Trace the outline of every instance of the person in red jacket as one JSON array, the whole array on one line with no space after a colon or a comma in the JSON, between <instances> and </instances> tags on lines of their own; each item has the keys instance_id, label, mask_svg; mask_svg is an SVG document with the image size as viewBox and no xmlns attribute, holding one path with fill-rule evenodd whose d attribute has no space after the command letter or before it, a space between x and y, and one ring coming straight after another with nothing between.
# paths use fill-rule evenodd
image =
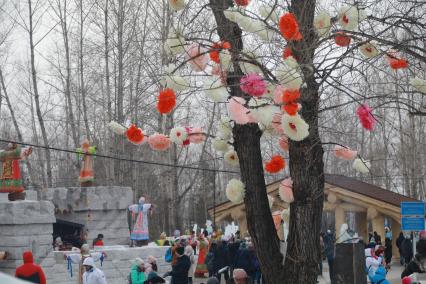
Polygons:
<instances>
[{"instance_id":1,"label":"person in red jacket","mask_svg":"<svg viewBox=\"0 0 426 284\"><path fill-rule=\"evenodd\" d=\"M46 284L46 280L45 275L42 269L39 265L34 264L33 256L31 251L25 251L23 254L23 258L24 264L20 266L16 269L15 277L16 277L20 279L28 281L33 283Z\"/></svg>"}]
</instances>

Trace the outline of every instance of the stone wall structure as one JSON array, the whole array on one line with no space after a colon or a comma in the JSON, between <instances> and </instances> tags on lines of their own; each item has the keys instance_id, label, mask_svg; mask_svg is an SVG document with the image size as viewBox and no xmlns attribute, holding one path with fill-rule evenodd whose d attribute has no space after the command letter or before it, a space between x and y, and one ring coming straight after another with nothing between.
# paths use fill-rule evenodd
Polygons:
<instances>
[{"instance_id":1,"label":"stone wall structure","mask_svg":"<svg viewBox=\"0 0 426 284\"><path fill-rule=\"evenodd\" d=\"M88 243L91 244L91 242L100 232L105 236L104 241L105 245L128 245L130 234L127 219L127 207L133 203L133 193L130 187L108 186L100 186L96 187L80 187L58 188L51 188L43 191L41 195L41 199L51 201L55 207L55 217L59 219L84 225L88 232Z\"/></svg>"}]
</instances>

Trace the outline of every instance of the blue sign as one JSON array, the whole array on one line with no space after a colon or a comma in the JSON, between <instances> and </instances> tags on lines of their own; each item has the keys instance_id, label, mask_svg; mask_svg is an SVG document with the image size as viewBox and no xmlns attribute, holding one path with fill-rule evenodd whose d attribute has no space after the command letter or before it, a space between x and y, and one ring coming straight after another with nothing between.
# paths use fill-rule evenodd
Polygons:
<instances>
[{"instance_id":1,"label":"blue sign","mask_svg":"<svg viewBox=\"0 0 426 284\"><path fill-rule=\"evenodd\" d=\"M420 201L418 202L401 202L400 207L401 205L401 215L406 216L408 215L413 216L425 216L425 203Z\"/></svg>"},{"instance_id":2,"label":"blue sign","mask_svg":"<svg viewBox=\"0 0 426 284\"><path fill-rule=\"evenodd\" d=\"M423 217L415 217L417 218L409 217L402 217L402 222L401 227L402 231L421 231L425 230L425 218Z\"/></svg>"}]
</instances>

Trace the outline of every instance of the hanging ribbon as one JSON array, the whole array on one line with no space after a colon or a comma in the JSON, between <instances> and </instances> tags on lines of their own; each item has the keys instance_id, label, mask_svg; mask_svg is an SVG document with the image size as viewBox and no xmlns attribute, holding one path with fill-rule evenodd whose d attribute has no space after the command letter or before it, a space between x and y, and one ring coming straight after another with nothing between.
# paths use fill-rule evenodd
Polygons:
<instances>
[{"instance_id":1,"label":"hanging ribbon","mask_svg":"<svg viewBox=\"0 0 426 284\"><path fill-rule=\"evenodd\" d=\"M67 259L67 269L70 273L70 276L72 279L73 275L72 262L70 256L68 256Z\"/></svg>"},{"instance_id":2,"label":"hanging ribbon","mask_svg":"<svg viewBox=\"0 0 426 284\"><path fill-rule=\"evenodd\" d=\"M105 256L104 258L104 253L102 253L100 259L100 263L102 268L103 263Z\"/></svg>"}]
</instances>

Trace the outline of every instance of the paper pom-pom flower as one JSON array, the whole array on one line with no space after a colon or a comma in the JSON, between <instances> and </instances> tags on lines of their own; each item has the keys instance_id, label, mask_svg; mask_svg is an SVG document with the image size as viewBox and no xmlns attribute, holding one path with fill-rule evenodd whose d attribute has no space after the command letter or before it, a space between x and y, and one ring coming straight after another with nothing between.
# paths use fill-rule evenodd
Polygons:
<instances>
[{"instance_id":1,"label":"paper pom-pom flower","mask_svg":"<svg viewBox=\"0 0 426 284\"><path fill-rule=\"evenodd\" d=\"M355 159L357 155L357 151L352 150L349 148L336 145L334 151L336 157L346 160L353 160Z\"/></svg>"},{"instance_id":2,"label":"paper pom-pom flower","mask_svg":"<svg viewBox=\"0 0 426 284\"><path fill-rule=\"evenodd\" d=\"M111 130L112 131L116 134L120 135L124 135L125 134L127 129L125 127L118 123L114 121L111 121L108 125L108 126Z\"/></svg>"},{"instance_id":3,"label":"paper pom-pom flower","mask_svg":"<svg viewBox=\"0 0 426 284\"><path fill-rule=\"evenodd\" d=\"M177 11L182 10L185 6L185 0L169 0L169 4L171 9Z\"/></svg>"},{"instance_id":4,"label":"paper pom-pom flower","mask_svg":"<svg viewBox=\"0 0 426 284\"><path fill-rule=\"evenodd\" d=\"M314 22L314 26L317 32L320 37L327 36L329 33L331 26L331 18L329 14L327 12L323 11L322 11L315 17Z\"/></svg>"},{"instance_id":5,"label":"paper pom-pom flower","mask_svg":"<svg viewBox=\"0 0 426 284\"><path fill-rule=\"evenodd\" d=\"M414 78L410 80L410 84L419 92L424 93L426 94L426 80L421 79L417 77Z\"/></svg>"},{"instance_id":6,"label":"paper pom-pom flower","mask_svg":"<svg viewBox=\"0 0 426 284\"><path fill-rule=\"evenodd\" d=\"M248 116L249 111L244 105L246 100L240 97L231 97L228 102L227 105L228 112L231 119L235 121L235 123L240 124L245 124L249 123L251 119L250 120L249 114Z\"/></svg>"},{"instance_id":7,"label":"paper pom-pom flower","mask_svg":"<svg viewBox=\"0 0 426 284\"><path fill-rule=\"evenodd\" d=\"M230 43L226 41L224 42L222 42L214 43L209 53L210 59L215 62L219 64L220 62L220 51L223 49L230 49L231 47Z\"/></svg>"},{"instance_id":8,"label":"paper pom-pom flower","mask_svg":"<svg viewBox=\"0 0 426 284\"><path fill-rule=\"evenodd\" d=\"M345 6L340 9L338 16L338 19L339 23L343 29L348 30L354 30L358 27L359 17L359 13L357 7L353 6L347 7L349 6Z\"/></svg>"},{"instance_id":9,"label":"paper pom-pom flower","mask_svg":"<svg viewBox=\"0 0 426 284\"><path fill-rule=\"evenodd\" d=\"M297 114L300 108L300 106L299 104L294 102L292 102L285 104L283 107L283 109L288 115L293 116Z\"/></svg>"},{"instance_id":10,"label":"paper pom-pom flower","mask_svg":"<svg viewBox=\"0 0 426 284\"><path fill-rule=\"evenodd\" d=\"M229 95L228 91L226 88L219 79L213 78L207 78L204 82L204 91L207 97L211 99L212 101L217 102L221 102L226 101Z\"/></svg>"},{"instance_id":11,"label":"paper pom-pom flower","mask_svg":"<svg viewBox=\"0 0 426 284\"><path fill-rule=\"evenodd\" d=\"M255 73L251 73L242 77L240 81L240 87L243 92L251 96L259 97L263 95L266 91L266 84L264 80L263 80L261 76Z\"/></svg>"},{"instance_id":12,"label":"paper pom-pom flower","mask_svg":"<svg viewBox=\"0 0 426 284\"><path fill-rule=\"evenodd\" d=\"M375 125L376 121L374 117L371 112L372 111L367 104L362 104L364 105L359 106L356 112L357 115L363 127L367 130L373 130Z\"/></svg>"},{"instance_id":13,"label":"paper pom-pom flower","mask_svg":"<svg viewBox=\"0 0 426 284\"><path fill-rule=\"evenodd\" d=\"M306 138L309 134L309 126L298 114L293 116L287 115L289 114L284 114L282 117L282 127L284 131L288 138L295 141L301 141Z\"/></svg>"},{"instance_id":14,"label":"paper pom-pom flower","mask_svg":"<svg viewBox=\"0 0 426 284\"><path fill-rule=\"evenodd\" d=\"M164 151L168 149L171 145L171 140L166 136L162 134L156 133L154 134L149 136L148 139L148 143L151 149L158 151Z\"/></svg>"},{"instance_id":15,"label":"paper pom-pom flower","mask_svg":"<svg viewBox=\"0 0 426 284\"><path fill-rule=\"evenodd\" d=\"M279 190L279 196L281 199L283 201L287 203L292 203L294 200L293 189L292 191L293 182L291 178L286 178L280 183Z\"/></svg>"},{"instance_id":16,"label":"paper pom-pom flower","mask_svg":"<svg viewBox=\"0 0 426 284\"><path fill-rule=\"evenodd\" d=\"M234 0L236 5L241 6L248 6L250 2L250 0Z\"/></svg>"},{"instance_id":17,"label":"paper pom-pom flower","mask_svg":"<svg viewBox=\"0 0 426 284\"><path fill-rule=\"evenodd\" d=\"M257 100L251 99L249 103L249 106L253 108L249 109L251 114L255 120L261 123L265 126L270 126L272 122L273 118L275 114L280 112L280 111L279 107L273 105L269 105L267 100Z\"/></svg>"},{"instance_id":18,"label":"paper pom-pom flower","mask_svg":"<svg viewBox=\"0 0 426 284\"><path fill-rule=\"evenodd\" d=\"M189 64L193 70L199 72L205 70L206 67L209 60L209 56L206 54L207 50L196 43L193 43L186 48L186 60L187 58Z\"/></svg>"},{"instance_id":19,"label":"paper pom-pom flower","mask_svg":"<svg viewBox=\"0 0 426 284\"><path fill-rule=\"evenodd\" d=\"M159 95L157 99L157 110L162 114L166 114L171 112L174 108L176 104L176 96L173 90L168 88L167 88L163 90L161 90Z\"/></svg>"},{"instance_id":20,"label":"paper pom-pom flower","mask_svg":"<svg viewBox=\"0 0 426 284\"><path fill-rule=\"evenodd\" d=\"M275 22L278 22L279 20L279 14L276 8L276 6L274 10L271 9L274 8L267 5L263 5L259 7L259 13L265 20L269 19Z\"/></svg>"},{"instance_id":21,"label":"paper pom-pom flower","mask_svg":"<svg viewBox=\"0 0 426 284\"><path fill-rule=\"evenodd\" d=\"M206 136L204 133L203 129L200 127L193 127L192 129L191 127L188 134L190 142L194 144L199 144L205 141Z\"/></svg>"},{"instance_id":22,"label":"paper pom-pom flower","mask_svg":"<svg viewBox=\"0 0 426 284\"><path fill-rule=\"evenodd\" d=\"M286 152L290 151L289 150L288 138L285 136L283 136L279 138L279 145L282 150Z\"/></svg>"},{"instance_id":23,"label":"paper pom-pom flower","mask_svg":"<svg viewBox=\"0 0 426 284\"><path fill-rule=\"evenodd\" d=\"M272 196L268 195L268 198L269 208L272 208L273 205L275 200L274 199Z\"/></svg>"},{"instance_id":24,"label":"paper pom-pom flower","mask_svg":"<svg viewBox=\"0 0 426 284\"><path fill-rule=\"evenodd\" d=\"M167 54L172 55L177 55L182 53L185 51L184 47L186 43L184 38L180 33L179 31L176 32L172 31L169 34L164 47Z\"/></svg>"},{"instance_id":25,"label":"paper pom-pom flower","mask_svg":"<svg viewBox=\"0 0 426 284\"><path fill-rule=\"evenodd\" d=\"M287 13L280 17L279 25L280 31L283 37L288 41L295 40L297 41L302 39L302 36L299 30L299 26L295 16L291 13Z\"/></svg>"},{"instance_id":26,"label":"paper pom-pom flower","mask_svg":"<svg viewBox=\"0 0 426 284\"><path fill-rule=\"evenodd\" d=\"M377 48L373 43L369 42L367 42L359 47L359 50L363 56L367 58L371 58L377 56L379 52Z\"/></svg>"},{"instance_id":27,"label":"paper pom-pom flower","mask_svg":"<svg viewBox=\"0 0 426 284\"><path fill-rule=\"evenodd\" d=\"M132 124L126 131L126 136L129 141L130 142L136 145L140 145L143 141L144 139L144 135L142 129L138 128L136 125Z\"/></svg>"},{"instance_id":28,"label":"paper pom-pom flower","mask_svg":"<svg viewBox=\"0 0 426 284\"><path fill-rule=\"evenodd\" d=\"M225 153L224 158L225 162L226 162L230 165L235 167L239 166L239 159L236 151L232 149Z\"/></svg>"},{"instance_id":29,"label":"paper pom-pom flower","mask_svg":"<svg viewBox=\"0 0 426 284\"><path fill-rule=\"evenodd\" d=\"M391 68L395 70L400 69L404 69L408 67L408 62L406 59L395 57L397 56L392 55L388 55L387 58L388 61Z\"/></svg>"},{"instance_id":30,"label":"paper pom-pom flower","mask_svg":"<svg viewBox=\"0 0 426 284\"><path fill-rule=\"evenodd\" d=\"M187 140L188 134L186 130L186 128L182 127L174 127L176 128L172 128L170 132L170 138L172 142L179 145L183 145L184 141Z\"/></svg>"},{"instance_id":31,"label":"paper pom-pom flower","mask_svg":"<svg viewBox=\"0 0 426 284\"><path fill-rule=\"evenodd\" d=\"M166 87L170 88L176 91L184 91L188 89L189 87L189 83L181 76L177 74L173 74L173 71L178 68L175 67L177 66L173 64L169 64L165 69L165 74L161 82L162 85Z\"/></svg>"},{"instance_id":32,"label":"paper pom-pom flower","mask_svg":"<svg viewBox=\"0 0 426 284\"><path fill-rule=\"evenodd\" d=\"M300 97L300 91L298 90L285 90L282 95L282 102L286 104L291 103L297 101Z\"/></svg>"},{"instance_id":33,"label":"paper pom-pom flower","mask_svg":"<svg viewBox=\"0 0 426 284\"><path fill-rule=\"evenodd\" d=\"M237 203L236 204L240 203L244 200L245 194L245 185L240 180L236 179L231 179L228 183L226 189L226 195L229 200L233 203Z\"/></svg>"},{"instance_id":34,"label":"paper pom-pom flower","mask_svg":"<svg viewBox=\"0 0 426 284\"><path fill-rule=\"evenodd\" d=\"M294 61L297 65L297 61L293 60L288 60L292 58L293 57L288 57L284 63L279 65L276 69L275 73L277 78L280 82L280 83L285 89L294 90L299 90L303 82L301 74L297 71L297 66L291 66L287 63L294 63Z\"/></svg>"},{"instance_id":35,"label":"paper pom-pom flower","mask_svg":"<svg viewBox=\"0 0 426 284\"><path fill-rule=\"evenodd\" d=\"M347 46L351 43L351 39L350 37L345 34L347 33L341 32L336 32L334 39L335 39L335 43L339 46L343 47Z\"/></svg>"},{"instance_id":36,"label":"paper pom-pom flower","mask_svg":"<svg viewBox=\"0 0 426 284\"><path fill-rule=\"evenodd\" d=\"M226 118L222 118L218 125L218 136L222 138L224 140L229 140L232 136L232 129L229 118L225 117Z\"/></svg>"},{"instance_id":37,"label":"paper pom-pom flower","mask_svg":"<svg viewBox=\"0 0 426 284\"><path fill-rule=\"evenodd\" d=\"M269 173L277 173L281 171L281 170L285 168L285 161L283 157L279 155L276 155L272 157L270 161L268 161L265 165L265 170Z\"/></svg>"},{"instance_id":38,"label":"paper pom-pom flower","mask_svg":"<svg viewBox=\"0 0 426 284\"><path fill-rule=\"evenodd\" d=\"M228 142L220 139L215 139L212 144L214 149L219 152L227 152L229 148Z\"/></svg>"},{"instance_id":39,"label":"paper pom-pom flower","mask_svg":"<svg viewBox=\"0 0 426 284\"><path fill-rule=\"evenodd\" d=\"M283 50L283 59L286 59L290 57L293 57L292 49L288 46Z\"/></svg>"},{"instance_id":40,"label":"paper pom-pom flower","mask_svg":"<svg viewBox=\"0 0 426 284\"><path fill-rule=\"evenodd\" d=\"M284 131L282 127L282 114L280 113L276 113L278 114L275 114L272 121L272 125L271 125L274 130L275 133L279 135L283 135L284 133Z\"/></svg>"},{"instance_id":41,"label":"paper pom-pom flower","mask_svg":"<svg viewBox=\"0 0 426 284\"><path fill-rule=\"evenodd\" d=\"M220 63L221 67L225 70L229 70L232 66L232 58L231 54L228 49L223 49L219 54Z\"/></svg>"},{"instance_id":42,"label":"paper pom-pom flower","mask_svg":"<svg viewBox=\"0 0 426 284\"><path fill-rule=\"evenodd\" d=\"M352 165L353 169L361 173L368 173L371 166L370 162L368 161L366 161L360 158L356 158L358 159L355 159Z\"/></svg>"}]
</instances>

